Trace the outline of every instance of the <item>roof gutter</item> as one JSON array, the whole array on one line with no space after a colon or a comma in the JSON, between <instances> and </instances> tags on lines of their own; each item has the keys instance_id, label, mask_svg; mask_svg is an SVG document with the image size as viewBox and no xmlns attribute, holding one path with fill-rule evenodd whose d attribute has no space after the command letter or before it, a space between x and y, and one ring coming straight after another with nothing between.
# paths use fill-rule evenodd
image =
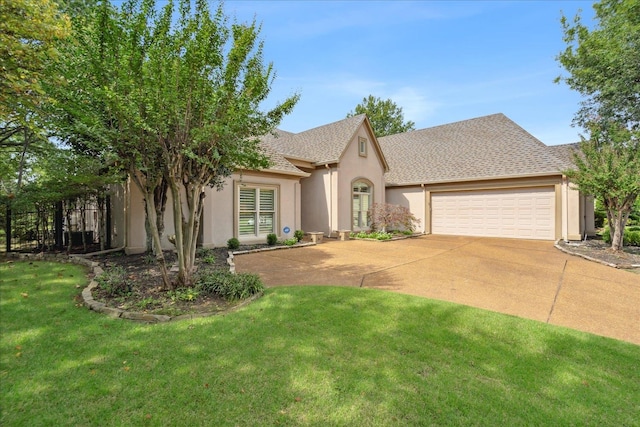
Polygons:
<instances>
[{"instance_id":1,"label":"roof gutter","mask_svg":"<svg viewBox=\"0 0 640 427\"><path fill-rule=\"evenodd\" d=\"M482 177L475 178L475 177L457 179L451 180L429 181L418 181L403 183L388 183L384 185L387 187L416 186L417 185L431 185L478 181L502 180L507 179L531 178L547 176L558 176L562 177L563 173L559 172L549 172L530 174L524 174L515 176L513 175Z\"/></svg>"}]
</instances>

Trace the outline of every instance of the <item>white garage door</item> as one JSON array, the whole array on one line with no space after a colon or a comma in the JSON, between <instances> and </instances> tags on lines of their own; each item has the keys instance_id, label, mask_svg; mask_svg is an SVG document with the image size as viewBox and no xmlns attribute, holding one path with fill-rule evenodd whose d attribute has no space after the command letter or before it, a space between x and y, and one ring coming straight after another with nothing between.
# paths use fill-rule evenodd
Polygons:
<instances>
[{"instance_id":1,"label":"white garage door","mask_svg":"<svg viewBox=\"0 0 640 427\"><path fill-rule=\"evenodd\" d=\"M555 240L555 195L553 186L544 188L454 192L432 193L432 234L439 234L517 238L528 239Z\"/></svg>"}]
</instances>

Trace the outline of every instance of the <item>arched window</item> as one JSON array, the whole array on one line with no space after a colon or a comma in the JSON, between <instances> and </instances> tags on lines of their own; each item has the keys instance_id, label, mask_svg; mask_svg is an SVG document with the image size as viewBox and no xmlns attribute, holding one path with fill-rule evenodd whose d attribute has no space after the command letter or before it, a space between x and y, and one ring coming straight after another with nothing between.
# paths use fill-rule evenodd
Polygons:
<instances>
[{"instance_id":1,"label":"arched window","mask_svg":"<svg viewBox=\"0 0 640 427\"><path fill-rule=\"evenodd\" d=\"M352 224L353 230L361 230L369 227L370 223L367 213L373 202L373 186L367 181L363 180L354 181L352 188L352 210L353 220Z\"/></svg>"}]
</instances>

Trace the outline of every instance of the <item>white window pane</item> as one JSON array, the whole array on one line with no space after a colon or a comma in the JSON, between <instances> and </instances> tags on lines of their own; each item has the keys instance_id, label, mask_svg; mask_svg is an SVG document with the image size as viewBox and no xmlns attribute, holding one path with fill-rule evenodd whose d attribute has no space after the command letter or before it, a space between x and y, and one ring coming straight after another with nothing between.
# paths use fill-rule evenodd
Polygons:
<instances>
[{"instance_id":1,"label":"white window pane","mask_svg":"<svg viewBox=\"0 0 640 427\"><path fill-rule=\"evenodd\" d=\"M264 189L260 191L260 211L275 211L275 190L264 190Z\"/></svg>"},{"instance_id":2,"label":"white window pane","mask_svg":"<svg viewBox=\"0 0 640 427\"><path fill-rule=\"evenodd\" d=\"M240 211L255 211L256 207L256 189L240 189Z\"/></svg>"},{"instance_id":3,"label":"white window pane","mask_svg":"<svg viewBox=\"0 0 640 427\"><path fill-rule=\"evenodd\" d=\"M260 223L259 230L260 234L266 234L274 232L274 213L260 213Z\"/></svg>"},{"instance_id":4,"label":"white window pane","mask_svg":"<svg viewBox=\"0 0 640 427\"><path fill-rule=\"evenodd\" d=\"M239 235L247 235L256 234L255 213L240 213L239 220Z\"/></svg>"}]
</instances>

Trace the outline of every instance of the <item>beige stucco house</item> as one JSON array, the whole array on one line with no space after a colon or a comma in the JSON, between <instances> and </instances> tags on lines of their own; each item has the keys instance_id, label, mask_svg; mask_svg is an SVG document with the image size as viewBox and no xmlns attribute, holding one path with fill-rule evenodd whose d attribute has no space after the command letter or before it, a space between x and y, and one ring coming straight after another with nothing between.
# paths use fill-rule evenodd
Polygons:
<instances>
[{"instance_id":1,"label":"beige stucco house","mask_svg":"<svg viewBox=\"0 0 640 427\"><path fill-rule=\"evenodd\" d=\"M551 240L579 240L587 234L595 234L593 201L578 192L561 171L571 168L570 146L550 147L545 145L501 113L488 116L381 138L379 142L388 160L390 169L385 178L387 202L406 206L421 220L421 231L425 233Z\"/></svg>"},{"instance_id":2,"label":"beige stucco house","mask_svg":"<svg viewBox=\"0 0 640 427\"><path fill-rule=\"evenodd\" d=\"M275 233L281 238L291 237L296 229L332 236L340 230L360 230L368 228L366 212L373 203L391 203L406 206L420 220L419 233L553 240L578 240L594 231L593 201L574 189L562 171L571 167L571 145L547 147L501 113L464 121L380 138L375 137L368 117L359 115L296 134L279 130L263 138L262 145L273 161L272 167L262 171L239 171L228 179L223 190L207 189L200 240L204 247L224 246L229 238L236 237L243 243L264 242L268 233ZM114 242L132 252L145 251L144 209L141 196L135 187L130 184L115 191L113 198L114 226ZM173 235L173 220L168 209L166 216L166 235ZM165 236L165 246L171 247Z\"/></svg>"}]
</instances>

